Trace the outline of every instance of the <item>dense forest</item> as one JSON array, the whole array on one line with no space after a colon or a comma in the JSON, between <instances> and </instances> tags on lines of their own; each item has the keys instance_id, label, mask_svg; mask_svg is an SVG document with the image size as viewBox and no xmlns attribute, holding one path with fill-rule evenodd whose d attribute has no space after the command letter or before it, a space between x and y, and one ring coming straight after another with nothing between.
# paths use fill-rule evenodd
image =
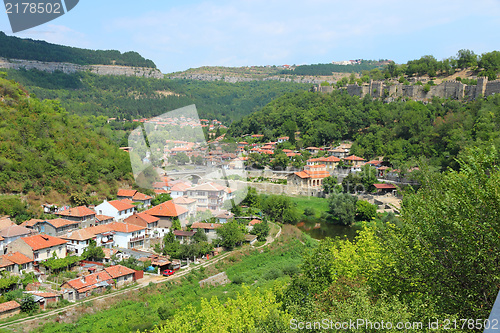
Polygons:
<instances>
[{"instance_id":1,"label":"dense forest","mask_svg":"<svg viewBox=\"0 0 500 333\"><path fill-rule=\"evenodd\" d=\"M311 88L310 84L270 81L256 81L235 83L181 80L154 79L120 76L103 76L81 72L70 74L59 72L49 73L36 70L8 70L8 78L16 80L25 86L30 92L43 99L57 99L72 114L116 117L129 120L137 118L157 116L171 110L189 105L195 104L201 118L217 119L226 123L232 122L261 108L274 99L286 93L301 90L307 90Z\"/></svg>"},{"instance_id":2,"label":"dense forest","mask_svg":"<svg viewBox=\"0 0 500 333\"><path fill-rule=\"evenodd\" d=\"M0 193L21 193L36 196L47 196L57 200L60 195L65 195L63 202L68 202L68 198L85 197L84 201L91 201L90 194L94 193L95 197L107 197L115 193L119 182L131 180L131 170L128 154L120 150L113 140L116 133L106 124L107 118L101 117L71 115L61 106L60 102L52 100L40 100L30 97L24 88L15 82L0 77Z\"/></svg>"},{"instance_id":3,"label":"dense forest","mask_svg":"<svg viewBox=\"0 0 500 333\"><path fill-rule=\"evenodd\" d=\"M84 49L48 43L40 40L24 39L7 35L0 31L0 57L11 59L15 59L34 60L48 62L66 62L81 65L92 65L96 64L109 65L118 65L140 67L157 68L153 61L142 57L139 53L132 51L122 53L116 50L96 50Z\"/></svg>"},{"instance_id":4,"label":"dense forest","mask_svg":"<svg viewBox=\"0 0 500 333\"><path fill-rule=\"evenodd\" d=\"M345 139L355 141L351 152L368 159L378 156L383 156L392 162L415 161L422 157L428 160L431 165L444 169L449 166L457 166L453 159L466 147L481 146L490 142L500 145L500 96L495 95L488 98L470 102L451 100L434 99L428 103L401 100L390 103L374 100L369 95L362 99L340 91L335 91L331 94L321 94L309 92L298 92L286 95L272 102L261 110L232 124L229 131L230 135L238 137L244 134L262 133L268 140L272 140L296 130L300 131L302 139L296 143L304 147L328 145Z\"/></svg>"}]
</instances>

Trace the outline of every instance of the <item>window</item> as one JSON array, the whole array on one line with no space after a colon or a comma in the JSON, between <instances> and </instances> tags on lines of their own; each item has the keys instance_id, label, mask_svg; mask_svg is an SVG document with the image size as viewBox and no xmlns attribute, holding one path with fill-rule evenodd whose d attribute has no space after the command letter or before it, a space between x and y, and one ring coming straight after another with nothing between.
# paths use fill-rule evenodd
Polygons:
<instances>
[{"instance_id":1,"label":"window","mask_svg":"<svg viewBox=\"0 0 500 333\"><path fill-rule=\"evenodd\" d=\"M38 259L39 255L38 252L35 252L34 255L34 259Z\"/></svg>"}]
</instances>

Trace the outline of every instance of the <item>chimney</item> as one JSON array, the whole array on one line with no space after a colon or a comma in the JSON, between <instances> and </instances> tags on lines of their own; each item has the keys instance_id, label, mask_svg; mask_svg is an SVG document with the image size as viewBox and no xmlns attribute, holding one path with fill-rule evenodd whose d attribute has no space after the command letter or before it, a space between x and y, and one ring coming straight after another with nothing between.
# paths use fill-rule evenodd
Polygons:
<instances>
[{"instance_id":1,"label":"chimney","mask_svg":"<svg viewBox=\"0 0 500 333\"><path fill-rule=\"evenodd\" d=\"M85 283L85 276L82 276L80 279L82 283Z\"/></svg>"}]
</instances>

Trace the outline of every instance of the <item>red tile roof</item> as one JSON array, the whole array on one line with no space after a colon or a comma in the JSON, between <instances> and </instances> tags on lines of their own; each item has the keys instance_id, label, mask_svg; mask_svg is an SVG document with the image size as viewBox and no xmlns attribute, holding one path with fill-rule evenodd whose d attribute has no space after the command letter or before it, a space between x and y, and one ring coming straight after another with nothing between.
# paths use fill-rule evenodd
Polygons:
<instances>
[{"instance_id":1,"label":"red tile roof","mask_svg":"<svg viewBox=\"0 0 500 333\"><path fill-rule=\"evenodd\" d=\"M366 161L363 158L355 156L356 155L351 155L351 156L344 158L344 160L355 161Z\"/></svg>"},{"instance_id":2,"label":"red tile roof","mask_svg":"<svg viewBox=\"0 0 500 333\"><path fill-rule=\"evenodd\" d=\"M108 226L110 230L118 232L129 233L135 232L138 231L143 230L146 228L144 227L131 224L116 222L104 226Z\"/></svg>"},{"instance_id":3,"label":"red tile roof","mask_svg":"<svg viewBox=\"0 0 500 333\"><path fill-rule=\"evenodd\" d=\"M25 264L31 262L33 262L33 260L23 254L19 252L13 252L15 253L10 253L3 256L5 258L16 264L20 265Z\"/></svg>"},{"instance_id":4,"label":"red tile roof","mask_svg":"<svg viewBox=\"0 0 500 333\"><path fill-rule=\"evenodd\" d=\"M262 221L258 219L254 219L250 221L249 224L250 226L254 226L253 225L261 223Z\"/></svg>"},{"instance_id":5,"label":"red tile roof","mask_svg":"<svg viewBox=\"0 0 500 333\"><path fill-rule=\"evenodd\" d=\"M204 229L215 229L223 226L221 225L223 224L209 223L200 222L196 222L191 225L192 230L193 229L201 228Z\"/></svg>"},{"instance_id":6,"label":"red tile roof","mask_svg":"<svg viewBox=\"0 0 500 333\"><path fill-rule=\"evenodd\" d=\"M130 224L131 224L143 227L147 227L149 223L153 223L158 221L161 219L160 218L153 216L150 215L144 212L138 214L136 213L135 213L124 220L125 223Z\"/></svg>"},{"instance_id":7,"label":"red tile roof","mask_svg":"<svg viewBox=\"0 0 500 333\"><path fill-rule=\"evenodd\" d=\"M55 246L65 244L67 243L67 241L60 238L47 235L33 235L35 236L25 237L20 238L27 244L35 251L41 249L49 248Z\"/></svg>"},{"instance_id":8,"label":"red tile roof","mask_svg":"<svg viewBox=\"0 0 500 333\"><path fill-rule=\"evenodd\" d=\"M119 189L117 193L117 196L122 197L132 197L136 194L137 190L129 189Z\"/></svg>"},{"instance_id":9,"label":"red tile roof","mask_svg":"<svg viewBox=\"0 0 500 333\"><path fill-rule=\"evenodd\" d=\"M1 303L0 306L0 313L1 313L19 308L20 308L20 304L15 301L8 301L10 302Z\"/></svg>"},{"instance_id":10,"label":"red tile roof","mask_svg":"<svg viewBox=\"0 0 500 333\"><path fill-rule=\"evenodd\" d=\"M108 220L112 220L113 218L114 217L103 215L96 215L96 220L100 221L100 222Z\"/></svg>"},{"instance_id":11,"label":"red tile roof","mask_svg":"<svg viewBox=\"0 0 500 333\"><path fill-rule=\"evenodd\" d=\"M391 184L372 184L374 185L376 189L397 189L397 187L395 185Z\"/></svg>"},{"instance_id":12,"label":"red tile roof","mask_svg":"<svg viewBox=\"0 0 500 333\"><path fill-rule=\"evenodd\" d=\"M129 275L131 274L135 274L136 271L134 270L121 265L116 265L114 266L113 266L105 268L104 269L113 279L116 278L123 276Z\"/></svg>"},{"instance_id":13,"label":"red tile roof","mask_svg":"<svg viewBox=\"0 0 500 333\"><path fill-rule=\"evenodd\" d=\"M152 197L148 195L144 194L140 192L137 192L132 198L133 201L140 200L138 201L143 201L152 199Z\"/></svg>"},{"instance_id":14,"label":"red tile roof","mask_svg":"<svg viewBox=\"0 0 500 333\"><path fill-rule=\"evenodd\" d=\"M66 282L71 288L75 289L79 292L84 292L91 289L97 287L93 285L106 280L110 284L114 282L112 278L109 273L103 270L103 271L98 272L85 276L71 280Z\"/></svg>"},{"instance_id":15,"label":"red tile roof","mask_svg":"<svg viewBox=\"0 0 500 333\"><path fill-rule=\"evenodd\" d=\"M174 232L173 232L175 236L191 237L197 232L193 231L188 231L174 230Z\"/></svg>"},{"instance_id":16,"label":"red tile roof","mask_svg":"<svg viewBox=\"0 0 500 333\"><path fill-rule=\"evenodd\" d=\"M145 211L147 214L155 216L172 217L181 215L189 211L185 208L181 206L176 204L171 200L169 200L148 210Z\"/></svg>"},{"instance_id":17,"label":"red tile roof","mask_svg":"<svg viewBox=\"0 0 500 333\"><path fill-rule=\"evenodd\" d=\"M126 201L125 202L126 198L125 200L117 200L109 201L108 203L110 204L119 211L122 211L130 209L135 208L133 205Z\"/></svg>"},{"instance_id":18,"label":"red tile roof","mask_svg":"<svg viewBox=\"0 0 500 333\"><path fill-rule=\"evenodd\" d=\"M73 224L78 224L81 222L66 220L67 219L58 218L57 219L47 220L43 221L50 224L56 228L61 228L61 227Z\"/></svg>"},{"instance_id":19,"label":"red tile roof","mask_svg":"<svg viewBox=\"0 0 500 333\"><path fill-rule=\"evenodd\" d=\"M54 214L64 216L81 217L93 215L96 215L96 213L90 209L84 206L78 206L80 207L76 207L65 210L56 213Z\"/></svg>"},{"instance_id":20,"label":"red tile roof","mask_svg":"<svg viewBox=\"0 0 500 333\"><path fill-rule=\"evenodd\" d=\"M88 230L90 228L84 228L86 229L82 229L74 231L70 234L66 236L61 236L61 238L65 239L82 241L85 240L91 239L95 237L95 234Z\"/></svg>"}]
</instances>

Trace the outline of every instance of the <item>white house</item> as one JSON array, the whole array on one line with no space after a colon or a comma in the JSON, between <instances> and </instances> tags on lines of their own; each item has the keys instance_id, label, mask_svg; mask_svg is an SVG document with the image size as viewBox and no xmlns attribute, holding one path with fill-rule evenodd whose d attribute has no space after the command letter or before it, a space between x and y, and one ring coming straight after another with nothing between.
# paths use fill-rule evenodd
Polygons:
<instances>
[{"instance_id":1,"label":"white house","mask_svg":"<svg viewBox=\"0 0 500 333\"><path fill-rule=\"evenodd\" d=\"M130 216L134 213L135 209L135 205L132 205L131 201L127 199L120 200L106 201L95 207L95 212L99 215L104 215L111 216L116 221L122 222L126 218Z\"/></svg>"}]
</instances>

